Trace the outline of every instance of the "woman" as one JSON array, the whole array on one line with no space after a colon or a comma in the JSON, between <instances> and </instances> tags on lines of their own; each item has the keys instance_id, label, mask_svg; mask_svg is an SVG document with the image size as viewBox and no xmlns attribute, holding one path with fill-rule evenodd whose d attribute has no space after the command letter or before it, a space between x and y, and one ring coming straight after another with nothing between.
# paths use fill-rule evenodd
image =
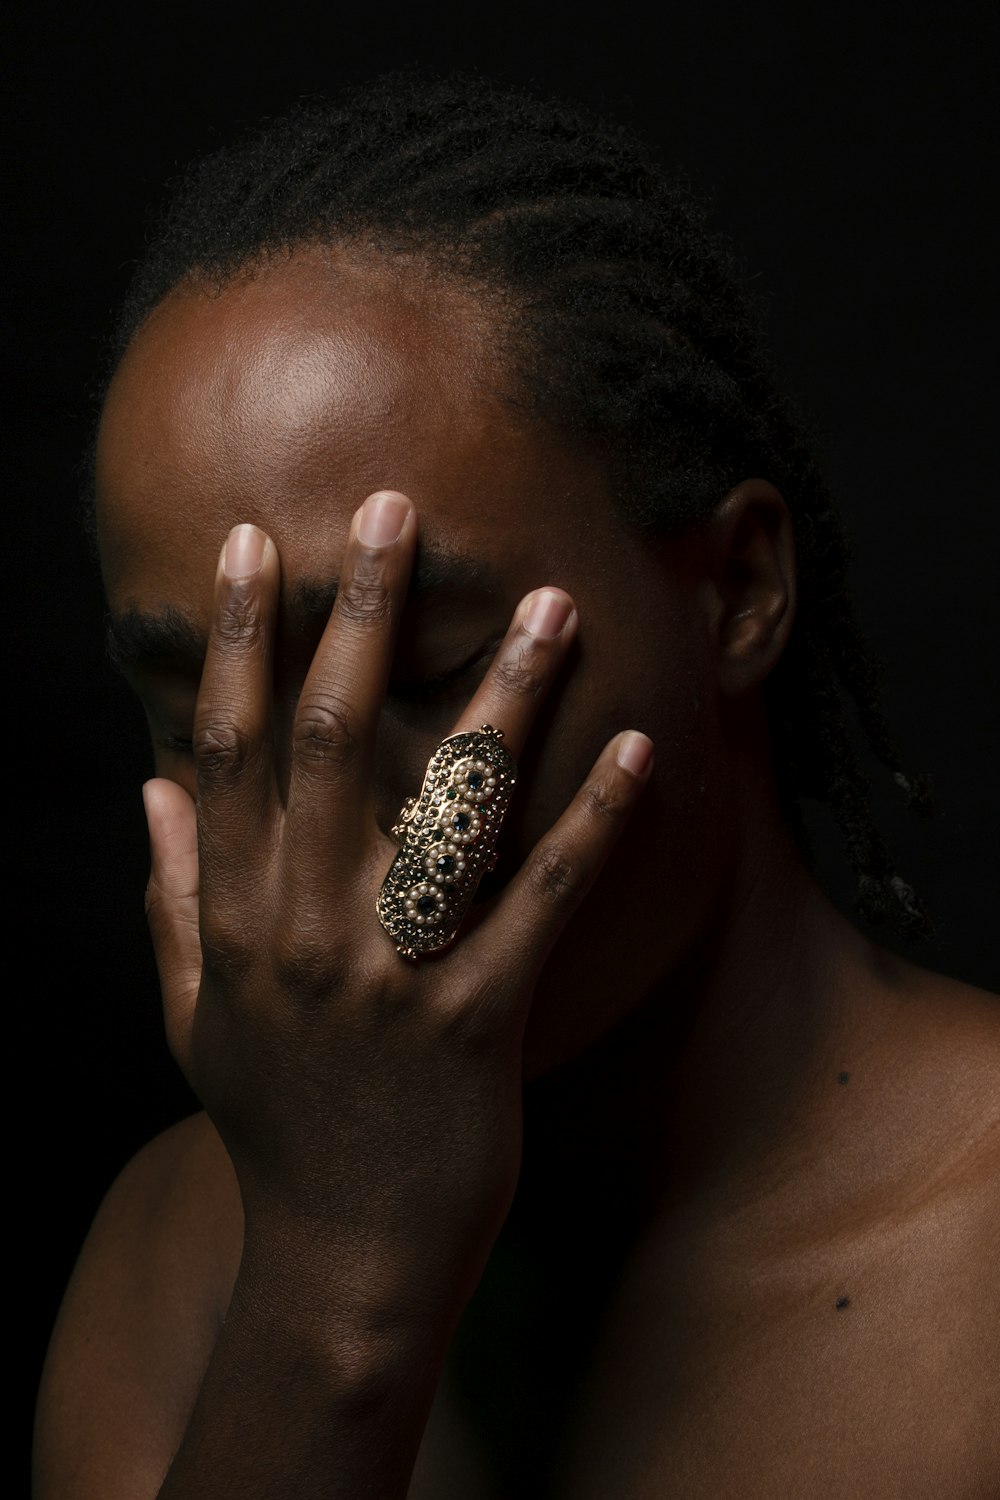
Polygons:
<instances>
[{"instance_id":1,"label":"woman","mask_svg":"<svg viewBox=\"0 0 1000 1500\"><path fill-rule=\"evenodd\" d=\"M926 794L898 761L844 589L845 545L827 494L772 386L725 250L628 137L562 110L465 82L375 87L338 108L302 108L198 168L173 204L125 307L97 439L95 517L117 657L148 713L158 773L145 789L153 856L148 901L171 1048L206 1108L143 1151L112 1188L83 1252L53 1340L38 1418L39 1496L989 1495L1000 1474L986 1375L995 1358L997 1298L985 1251L997 1215L994 997L906 962L861 934L811 874L798 796L827 800L843 829L863 915L918 934L926 920L872 822L844 708L851 697L870 744L916 807Z\"/></svg>"}]
</instances>

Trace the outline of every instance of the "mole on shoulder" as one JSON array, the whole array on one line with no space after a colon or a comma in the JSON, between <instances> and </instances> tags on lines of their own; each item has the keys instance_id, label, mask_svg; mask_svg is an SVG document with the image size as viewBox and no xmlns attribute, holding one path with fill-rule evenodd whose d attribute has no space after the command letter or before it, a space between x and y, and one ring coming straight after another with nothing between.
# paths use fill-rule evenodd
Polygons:
<instances>
[{"instance_id":1,"label":"mole on shoulder","mask_svg":"<svg viewBox=\"0 0 1000 1500\"><path fill-rule=\"evenodd\" d=\"M836 1299L836 1310L844 1310L850 1306L850 1298L846 1295L842 1295Z\"/></svg>"},{"instance_id":2,"label":"mole on shoulder","mask_svg":"<svg viewBox=\"0 0 1000 1500\"><path fill-rule=\"evenodd\" d=\"M845 1085L849 1082L850 1074L848 1071L841 1071L838 1076L838 1083L841 1085Z\"/></svg>"}]
</instances>

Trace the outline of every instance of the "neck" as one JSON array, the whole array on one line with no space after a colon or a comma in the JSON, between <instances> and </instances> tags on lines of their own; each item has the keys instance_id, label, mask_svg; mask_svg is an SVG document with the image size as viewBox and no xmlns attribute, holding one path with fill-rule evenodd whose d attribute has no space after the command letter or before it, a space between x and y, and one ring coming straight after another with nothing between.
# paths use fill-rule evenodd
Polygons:
<instances>
[{"instance_id":1,"label":"neck","mask_svg":"<svg viewBox=\"0 0 1000 1500\"><path fill-rule=\"evenodd\" d=\"M768 799L747 796L740 805L752 810L739 845L754 856L737 863L737 875L696 942L619 1025L567 1065L526 1085L523 1166L516 1198L481 1283L461 1322L455 1358L485 1393L476 1421L489 1433L494 1413L516 1411L518 1428L543 1456L554 1432L562 1431L617 1297L637 1268L652 1265L655 1280L671 1274L671 1255L658 1253L686 1225L696 1232L677 1241L706 1253L696 1228L723 1221L734 1202L764 1214L773 1235L772 1205L779 1196L790 1214L814 1197L798 1169L801 1162L826 1164L837 1149L831 1119L848 1101L838 1075L850 1069L878 1007L867 1006L877 985L879 953L828 899L804 863L782 816ZM500 1342L510 1350L517 1388L504 1386L492 1354ZM500 1452L510 1437L498 1429L492 1435ZM476 1350L490 1350L486 1371Z\"/></svg>"}]
</instances>

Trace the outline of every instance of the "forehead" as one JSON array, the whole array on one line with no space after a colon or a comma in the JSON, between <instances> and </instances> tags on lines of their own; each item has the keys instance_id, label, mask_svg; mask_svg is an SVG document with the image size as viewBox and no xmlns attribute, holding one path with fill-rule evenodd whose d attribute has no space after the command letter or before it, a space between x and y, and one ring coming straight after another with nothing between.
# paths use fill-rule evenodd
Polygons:
<instances>
[{"instance_id":1,"label":"forehead","mask_svg":"<svg viewBox=\"0 0 1000 1500\"><path fill-rule=\"evenodd\" d=\"M152 313L131 344L109 390L99 436L97 469L98 527L106 585L113 606L170 601L196 561L210 587L216 557L230 526L248 520L263 527L278 544L286 582L335 572L351 515L368 493L379 488L403 489L416 503L422 534L441 546L511 567L545 554L546 574L569 568L582 547L628 545L609 503L610 481L593 453L516 414L502 396L507 383L496 312L470 289L371 257L319 248L279 258L217 290L193 285L173 293Z\"/></svg>"}]
</instances>

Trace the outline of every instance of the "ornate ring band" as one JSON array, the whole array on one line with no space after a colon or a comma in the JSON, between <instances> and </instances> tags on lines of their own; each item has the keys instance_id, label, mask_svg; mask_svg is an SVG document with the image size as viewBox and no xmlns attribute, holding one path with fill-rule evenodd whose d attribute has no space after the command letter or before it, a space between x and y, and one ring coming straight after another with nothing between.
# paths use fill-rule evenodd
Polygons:
<instances>
[{"instance_id":1,"label":"ornate ring band","mask_svg":"<svg viewBox=\"0 0 1000 1500\"><path fill-rule=\"evenodd\" d=\"M419 796L408 799L391 834L402 843L375 901L379 920L403 957L411 960L446 947L454 940L483 875L495 866L498 835L516 780L516 762L502 742L503 732L485 723L479 731L455 734L441 742L430 759Z\"/></svg>"}]
</instances>

